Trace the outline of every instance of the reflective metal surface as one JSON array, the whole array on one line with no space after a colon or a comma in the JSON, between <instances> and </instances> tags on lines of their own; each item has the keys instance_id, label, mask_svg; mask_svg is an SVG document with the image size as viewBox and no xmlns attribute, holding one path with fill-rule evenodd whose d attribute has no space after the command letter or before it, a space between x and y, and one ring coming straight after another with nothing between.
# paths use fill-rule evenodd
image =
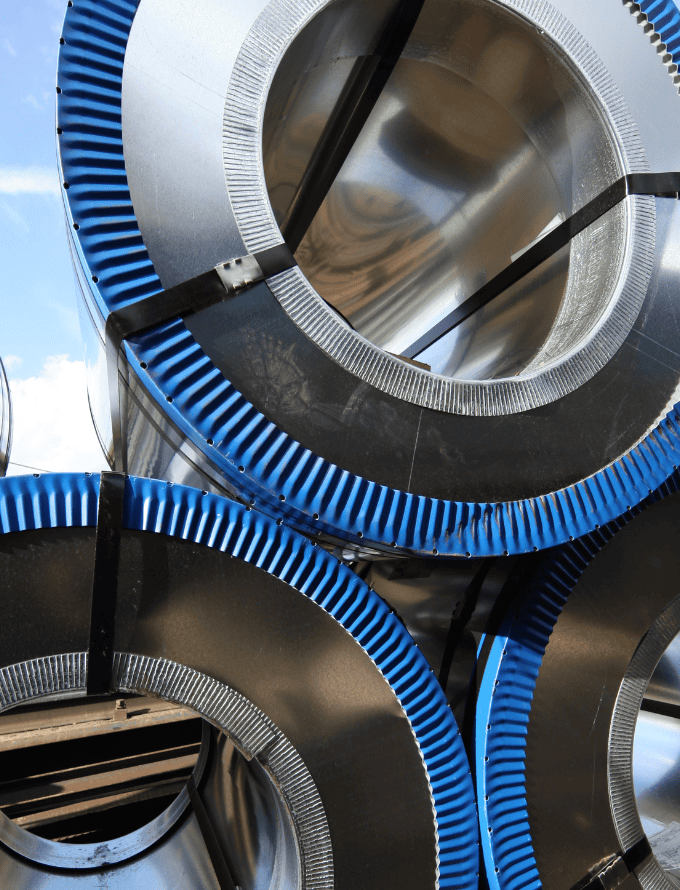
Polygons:
<instances>
[{"instance_id":1,"label":"reflective metal surface","mask_svg":"<svg viewBox=\"0 0 680 890\"><path fill-rule=\"evenodd\" d=\"M431 0L425 5L404 54L296 256L302 272L319 295L339 309L359 333L383 350L398 355L536 239L608 185L623 168L621 153L631 148L606 119L596 94L567 62L548 36L498 4L472 1L452 7ZM623 207L524 282L419 356L435 373L464 380L508 378L557 366L565 355L583 347L614 306L630 218ZM328 118L347 60L330 37L326 17L338 15L333 4L326 7L288 49L270 86L263 127L263 163L273 210L279 224L318 138L318 127Z\"/></svg>"},{"instance_id":2,"label":"reflective metal surface","mask_svg":"<svg viewBox=\"0 0 680 890\"><path fill-rule=\"evenodd\" d=\"M452 399L448 384L427 384L427 373L361 341L345 368L291 318L293 289L285 275L226 303L130 344L131 384L140 391L129 399L131 470L168 474L208 489L236 492L273 516L286 498L285 515L300 530L379 549L454 555L517 552L553 545L608 521L664 477L669 469L650 465L638 447L650 435L676 447L659 424L675 403L678 377L675 325L678 210L674 202L643 198L618 211L630 217L623 238L632 249L629 278L647 292L638 320L616 353L587 383L572 390L549 375L558 398L538 409L514 377L502 384L503 398L477 398L474 382ZM83 291L93 316L159 288L174 282L245 250L250 238L279 238L259 157L268 95L276 77L299 77L312 88L315 68L328 72L314 28L326 28L330 44L342 55L328 89L342 81L342 67L367 50L390 6L360 4L362 28L349 28L353 4L302 3L271 32L259 32L277 4L198 4L189 14L178 4L143 0L121 42L124 177L132 202L123 215L132 222L128 255L120 255L118 230L105 234L113 213L105 199L91 237L105 240L109 259L104 269L89 237L86 198L77 182L82 157L69 142L69 89L62 90L62 160L75 182L66 194L77 224L76 253L84 271ZM535 26L536 16L552 16L553 5L533 3L530 21L515 2L478 2L460 9L502 22L501 30L535 54L545 38L552 78L533 85L527 95L544 98L562 84L569 95L554 95L560 127L540 129L532 143L555 170L594 168L581 185L588 190L622 146L608 152L600 143L619 130L639 134L643 149L634 162L663 168L669 156L656 143L680 138L677 93L660 57L625 5L602 5L571 23L567 1L554 6L568 22L563 37L577 31L586 42L563 47L549 29L543 38ZM218 106L245 77L256 78L261 99L227 110L224 152L182 153L182 143L216 138ZM410 147L404 128L390 128L371 145L391 164L418 171L427 153ZM108 444L106 387L100 388L99 342L93 340L90 399L104 446ZM619 43L607 52L604 80L586 84L582 72L599 63L584 47L607 44L611 32ZM634 126L617 128L602 96L608 77L627 104L614 102L616 115L631 116ZM309 51L309 69L291 68L286 50L298 37ZM227 184L231 206L224 204L214 165L229 166L237 157L239 167ZM180 92L182 108L159 139L158 109L166 109ZM560 117L568 112L583 123L586 152L559 137L581 131ZM498 72L496 53L471 26L469 44L489 56L492 71ZM224 49L201 56L202 27L211 29ZM263 55L247 59L248 34L262 36ZM422 102L407 107L416 120L408 133L424 128ZM636 238L630 215L639 212L647 237ZM409 71L428 65L417 54L402 60ZM234 151L249 140L259 147L252 157ZM428 196L448 187L445 180L428 181ZM421 509L420 497L433 499L432 522ZM523 106L522 133L532 130L530 108ZM356 344L356 336L328 308L327 313ZM259 201L246 186L254 175L263 198ZM640 84L660 86L650 102ZM183 232L198 219L201 239ZM476 511L477 524L461 522L466 510ZM628 83L631 57L635 59L636 84ZM471 97L481 103L479 71ZM632 476L622 468L628 460L641 468ZM426 178L439 168L427 154ZM654 218L656 222L655 251L648 251ZM567 188L561 207L579 197ZM473 53L455 55L474 68ZM463 15L451 25L455 34L467 19ZM409 73L402 90L421 75ZM107 174L88 167L87 177ZM296 157L289 143L282 157ZM232 12L235 25L222 33ZM299 113L310 107L300 95ZM366 358L381 352L374 366ZM497 75L492 92L505 81Z\"/></svg>"},{"instance_id":3,"label":"reflective metal surface","mask_svg":"<svg viewBox=\"0 0 680 890\"><path fill-rule=\"evenodd\" d=\"M445 694L459 725L463 724L471 677L475 666L479 641L486 628L490 613L516 562L513 558L500 558L490 561L474 559L452 561L405 559L382 559L356 568L374 591L392 607L428 661L436 676L441 677L453 616L465 615L459 639L454 648L446 684ZM480 572L484 575L479 590L471 593L470 589ZM471 596L469 617L462 609L467 595Z\"/></svg>"},{"instance_id":4,"label":"reflective metal surface","mask_svg":"<svg viewBox=\"0 0 680 890\"><path fill-rule=\"evenodd\" d=\"M635 803L643 830L649 839L658 861L667 875L680 880L680 747L680 632L673 637L661 656L647 685L635 727L632 769ZM666 638L672 634L673 625L680 623L679 608L670 608L665 615L664 628ZM649 648L661 636L655 627L641 648ZM658 649L665 643L664 639L657 643Z\"/></svg>"},{"instance_id":5,"label":"reflective metal surface","mask_svg":"<svg viewBox=\"0 0 680 890\"><path fill-rule=\"evenodd\" d=\"M0 358L0 476L4 476L6 472L11 448L12 434L12 420L11 401L9 387L3 363Z\"/></svg>"},{"instance_id":6,"label":"reflective metal surface","mask_svg":"<svg viewBox=\"0 0 680 890\"><path fill-rule=\"evenodd\" d=\"M680 566L680 498L675 479L666 491L674 492L615 525L544 559L495 640L489 642L490 652L477 714L477 740L490 739L477 750L478 767L485 777L478 787L484 799L482 822L486 839L487 868L496 868L498 886L508 888L514 862L524 862L547 890L574 885L632 848L648 834L654 850L654 834L674 821L680 812L677 780L678 722L668 698L678 698L677 647L671 647L659 665L660 658L680 629L680 606L676 582ZM627 887L672 887L658 860L642 857L630 874L623 869ZM500 749L501 721L510 728L518 720L527 725L526 736L509 750ZM521 758L523 781L511 781L512 762ZM525 801L514 812L512 795L523 793ZM659 669L646 698L645 691L658 663ZM528 827L525 835L512 828L520 822Z\"/></svg>"},{"instance_id":7,"label":"reflective metal surface","mask_svg":"<svg viewBox=\"0 0 680 890\"><path fill-rule=\"evenodd\" d=\"M169 535L124 530L115 629L114 689L154 694L186 705L225 730L248 763L224 740L219 743L220 758L208 759L204 802L214 825L222 829L223 853L242 889L330 886L322 839L325 824L332 847L332 887L435 888L438 850L431 788L414 732L390 685L368 655L339 622L302 593L253 564ZM85 688L89 632L94 528L59 528L17 532L0 536L3 620L0 624L2 664L19 666L1 671L0 690L6 704L31 696ZM96 868L59 868L29 861L33 848L29 842L19 857L4 849L0 858L0 884L15 887L123 887L217 887L193 814L185 816L142 855L104 865L109 850L95 850ZM320 813L310 804L306 774L323 806Z\"/></svg>"},{"instance_id":8,"label":"reflective metal surface","mask_svg":"<svg viewBox=\"0 0 680 890\"><path fill-rule=\"evenodd\" d=\"M675 824L680 824L680 793L678 787L678 764L680 760L680 727L678 718L641 710L637 721L633 762L633 773L637 804L643 829L650 839L653 849L655 845L654 836ZM680 858L672 870L680 870Z\"/></svg>"},{"instance_id":9,"label":"reflective metal surface","mask_svg":"<svg viewBox=\"0 0 680 890\"><path fill-rule=\"evenodd\" d=\"M520 499L556 491L592 475L634 446L674 404L680 373L676 327L678 308L676 291L680 236L680 202L656 199L657 241L653 273L641 315L620 350L592 381L548 406L503 417L470 417L424 409L369 386L325 354L279 309L271 293L262 284L246 294L187 318L185 324L213 362L241 392L247 393L255 406L290 437L337 466L391 488L431 497L484 503Z\"/></svg>"},{"instance_id":10,"label":"reflective metal surface","mask_svg":"<svg viewBox=\"0 0 680 890\"><path fill-rule=\"evenodd\" d=\"M645 698L651 701L671 705L680 705L680 637L676 637L668 646L661 657L647 686L645 693Z\"/></svg>"}]
</instances>

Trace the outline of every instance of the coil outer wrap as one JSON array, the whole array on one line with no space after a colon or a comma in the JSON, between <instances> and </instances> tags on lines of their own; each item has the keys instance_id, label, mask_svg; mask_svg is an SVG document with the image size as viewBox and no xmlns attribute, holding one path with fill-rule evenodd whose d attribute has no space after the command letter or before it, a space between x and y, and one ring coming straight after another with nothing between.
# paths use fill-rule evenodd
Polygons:
<instances>
[{"instance_id":1,"label":"coil outer wrap","mask_svg":"<svg viewBox=\"0 0 680 890\"><path fill-rule=\"evenodd\" d=\"M281 515L305 533L334 535L355 542L372 542L424 554L481 556L544 549L581 536L619 516L664 481L680 461L680 417L677 404L640 444L593 476L548 495L503 503L476 503L441 500L395 490L360 477L330 463L299 444L261 414L215 367L179 318L126 342L126 358L140 375L163 413L216 465L228 483L268 513ZM126 43L137 6L136 0L82 0L67 10L58 70L58 122L64 196L75 254L88 279L92 297L102 316L162 291L137 224L126 177L121 126L121 86ZM648 16L664 13L658 23L670 47L680 54L677 7L666 1L646 4Z\"/></svg>"},{"instance_id":2,"label":"coil outer wrap","mask_svg":"<svg viewBox=\"0 0 680 890\"><path fill-rule=\"evenodd\" d=\"M391 686L411 724L429 776L438 828L440 887L476 888L479 860L476 808L467 757L454 719L431 670L402 625L382 601L354 573L322 550L282 525L231 501L187 487L148 479L126 477L123 528L167 535L225 552L260 568L309 597L340 623L364 649ZM43 528L96 526L100 476L88 474L56 474L52 475L10 477L0 481L0 535Z\"/></svg>"},{"instance_id":3,"label":"coil outer wrap","mask_svg":"<svg viewBox=\"0 0 680 890\"><path fill-rule=\"evenodd\" d=\"M478 698L475 733L480 829L484 859L492 890L535 890L542 886L533 850L526 796L525 753L534 689L548 641L568 597L588 565L617 532L647 507L680 489L680 476L676 473L637 506L607 525L547 555L534 579L510 607L492 643Z\"/></svg>"}]
</instances>

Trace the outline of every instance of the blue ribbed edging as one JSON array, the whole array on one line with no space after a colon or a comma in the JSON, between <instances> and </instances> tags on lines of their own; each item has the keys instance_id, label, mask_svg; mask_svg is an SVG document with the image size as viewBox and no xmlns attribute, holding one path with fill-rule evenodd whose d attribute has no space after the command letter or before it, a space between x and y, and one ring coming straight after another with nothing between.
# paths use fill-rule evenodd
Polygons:
<instances>
[{"instance_id":1,"label":"blue ribbed edging","mask_svg":"<svg viewBox=\"0 0 680 890\"><path fill-rule=\"evenodd\" d=\"M475 751L481 841L485 865L491 890L537 890L542 887L534 856L526 799L525 754L527 731L535 686L547 643L568 596L588 565L615 533L648 506L680 489L680 474L675 474L630 512L582 539L558 548L546 557L535 577L511 606L492 644L480 687L476 710Z\"/></svg>"},{"instance_id":2,"label":"blue ribbed edging","mask_svg":"<svg viewBox=\"0 0 680 890\"><path fill-rule=\"evenodd\" d=\"M680 11L673 0L637 0L642 12L644 12L665 45L668 53L672 56L673 62L677 64L680 62Z\"/></svg>"},{"instance_id":3,"label":"blue ribbed edging","mask_svg":"<svg viewBox=\"0 0 680 890\"><path fill-rule=\"evenodd\" d=\"M468 761L454 718L428 664L403 627L379 597L349 569L298 534L237 503L184 486L154 480L127 477L123 527L167 535L219 550L259 567L303 593L334 617L368 653L393 689L413 728L429 775L438 825L441 888L476 890L479 850L475 800ZM82 474L57 474L51 475L10 477L0 480L0 534L43 528L96 525L100 475Z\"/></svg>"},{"instance_id":4,"label":"blue ribbed edging","mask_svg":"<svg viewBox=\"0 0 680 890\"><path fill-rule=\"evenodd\" d=\"M161 410L222 472L226 481L270 515L283 515L290 524L309 534L324 533L359 543L396 547L414 552L454 556L517 553L550 547L585 534L615 518L661 483L680 462L680 418L677 405L640 446L591 478L548 496L506 503L473 503L437 500L391 489L350 473L322 459L285 434L250 404L213 365L180 319L162 325L129 343L128 356ZM163 289L145 249L132 207L124 165L121 129L120 94L125 47L138 0L80 0L67 10L58 70L58 120L62 133L59 140L68 222L74 227L76 252L91 286L92 298L104 315Z\"/></svg>"}]
</instances>

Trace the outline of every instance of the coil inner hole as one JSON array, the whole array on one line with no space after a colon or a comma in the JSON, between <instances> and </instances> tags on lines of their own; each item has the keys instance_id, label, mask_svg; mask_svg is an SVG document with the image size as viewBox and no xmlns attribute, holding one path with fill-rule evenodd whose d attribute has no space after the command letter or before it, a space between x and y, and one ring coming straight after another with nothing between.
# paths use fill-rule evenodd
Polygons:
<instances>
[{"instance_id":1,"label":"coil inner hole","mask_svg":"<svg viewBox=\"0 0 680 890\"><path fill-rule=\"evenodd\" d=\"M295 256L311 286L377 348L398 355L533 243L622 174L616 138L593 91L560 50L528 22L501 5L483 0L466 0L453 6L442 0L427 0L410 40L387 85ZM625 209L618 207L524 279L416 358L435 373L464 380L503 379L547 369L586 344L613 306L626 228ZM384 2L366 11L355 0L337 0L323 9L292 42L274 77L264 114L263 149L265 178L275 218L285 232L286 215L320 135L356 59L370 51L391 4Z\"/></svg>"}]
</instances>

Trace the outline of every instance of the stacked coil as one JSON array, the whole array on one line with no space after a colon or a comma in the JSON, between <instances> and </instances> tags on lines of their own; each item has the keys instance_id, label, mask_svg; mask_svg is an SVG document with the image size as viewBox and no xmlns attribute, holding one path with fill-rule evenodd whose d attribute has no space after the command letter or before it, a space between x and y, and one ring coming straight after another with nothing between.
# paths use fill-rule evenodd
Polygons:
<instances>
[{"instance_id":1,"label":"stacked coil","mask_svg":"<svg viewBox=\"0 0 680 890\"><path fill-rule=\"evenodd\" d=\"M58 475L7 478L0 489L4 608L11 619L3 622L2 710L33 700L126 692L150 694L187 707L221 732L219 740L205 741L188 786L145 828L99 843L57 842L28 831L0 813L2 886L109 886L223 887L354 887L365 881L373 887L475 886L478 867L477 822L467 759L454 720L424 660L399 622L357 576L315 545L251 510L195 489L127 476Z\"/></svg>"},{"instance_id":2,"label":"stacked coil","mask_svg":"<svg viewBox=\"0 0 680 890\"><path fill-rule=\"evenodd\" d=\"M673 254L677 240L677 202L649 194L669 188L661 176L634 185L571 241L568 219L625 177L673 172L678 123L676 86L649 36L624 4L522 3L422 4L405 49L328 196L300 243L292 218L328 128L363 62L373 60L386 25L414 4L302 3L161 5L146 0L106 6L75 4L66 16L58 76L58 118L61 167L86 316L90 401L101 441L119 470L162 476L239 496L306 533L378 550L403 550L423 555L495 555L543 549L593 530L637 502L671 473L677 456L676 368L662 357L674 352ZM451 307L470 297L563 220L567 244L445 336L435 339ZM291 249L281 237L292 226ZM117 378L115 347L122 341ZM668 27L670 6L659 18Z\"/></svg>"},{"instance_id":3,"label":"stacked coil","mask_svg":"<svg viewBox=\"0 0 680 890\"><path fill-rule=\"evenodd\" d=\"M256 0L72 0L66 10L57 77L58 156L86 350L90 413L113 473L30 477L0 481L0 557L4 564L0 681L4 727L56 719L80 697L94 708L175 706L163 723L197 720L199 736L174 729L155 757L170 763L159 781L119 778L152 763L149 752L115 758L117 788L68 792L83 775L63 765L67 792L46 793L31 754L5 761L27 772L0 789L0 873L8 887L180 886L249 890L296 888L554 888L665 887L680 879L680 802L672 769L680 755L675 536L680 445L678 316L680 12L671 0L550 0Z\"/></svg>"}]
</instances>

